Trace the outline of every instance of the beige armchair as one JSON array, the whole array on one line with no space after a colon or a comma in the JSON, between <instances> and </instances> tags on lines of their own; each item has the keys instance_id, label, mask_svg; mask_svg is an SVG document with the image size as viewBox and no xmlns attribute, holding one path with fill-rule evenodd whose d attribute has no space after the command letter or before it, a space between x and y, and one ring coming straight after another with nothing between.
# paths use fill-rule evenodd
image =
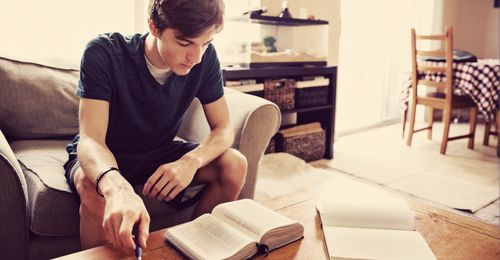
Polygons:
<instances>
[{"instance_id":1,"label":"beige armchair","mask_svg":"<svg viewBox=\"0 0 500 260\"><path fill-rule=\"evenodd\" d=\"M78 99L74 94L79 72L72 66L64 66L50 62L24 62L0 57L0 259L45 259L67 254L80 250L78 205L65 180L62 165L67 159L65 147L78 129L77 117ZM278 131L280 123L280 113L277 106L261 98L226 89L226 95L236 136L233 146L244 154L248 161L248 171L246 183L240 196L242 198L253 198L258 165L270 138ZM184 122L178 134L180 138L192 141L199 141L210 131L200 104L196 99L186 113ZM177 212L162 202L144 200L152 218L151 229L156 230L188 220L193 208Z\"/></svg>"}]
</instances>

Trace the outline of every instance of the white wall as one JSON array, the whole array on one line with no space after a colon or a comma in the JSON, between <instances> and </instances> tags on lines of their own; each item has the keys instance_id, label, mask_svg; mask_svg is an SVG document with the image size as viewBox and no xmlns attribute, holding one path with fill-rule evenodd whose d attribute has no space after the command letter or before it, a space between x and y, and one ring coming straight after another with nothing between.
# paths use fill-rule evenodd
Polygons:
<instances>
[{"instance_id":1,"label":"white wall","mask_svg":"<svg viewBox=\"0 0 500 260\"><path fill-rule=\"evenodd\" d=\"M498 59L500 56L500 8L493 8L493 0L444 0L444 24L453 27L454 31L454 48L471 52L480 58Z\"/></svg>"},{"instance_id":2,"label":"white wall","mask_svg":"<svg viewBox=\"0 0 500 260\"><path fill-rule=\"evenodd\" d=\"M25 0L21 1L0 1L0 33L1 37L0 54L6 54L23 57L53 57L69 59L78 61L87 42L100 33L117 31L126 34L134 33L137 29L135 18L135 7L140 0L108 0L104 1L98 0Z\"/></svg>"},{"instance_id":3,"label":"white wall","mask_svg":"<svg viewBox=\"0 0 500 260\"><path fill-rule=\"evenodd\" d=\"M337 120L339 132L347 132L372 126L399 118L401 113L401 89L405 87L405 81L410 77L410 29L414 28L423 33L442 33L442 0L407 0L403 1L393 0L368 1L364 0L343 0L341 6L342 30L340 41L339 73L337 107Z\"/></svg>"}]
</instances>

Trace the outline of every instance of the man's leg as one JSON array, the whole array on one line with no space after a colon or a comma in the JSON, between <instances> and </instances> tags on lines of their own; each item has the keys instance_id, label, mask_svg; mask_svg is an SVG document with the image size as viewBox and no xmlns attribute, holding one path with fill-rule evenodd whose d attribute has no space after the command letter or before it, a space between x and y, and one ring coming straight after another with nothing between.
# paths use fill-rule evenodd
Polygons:
<instances>
[{"instance_id":1,"label":"man's leg","mask_svg":"<svg viewBox=\"0 0 500 260\"><path fill-rule=\"evenodd\" d=\"M195 184L203 183L207 185L193 214L193 218L209 212L217 205L221 203L231 201L237 199L245 181L247 169L247 162L245 157L238 151L233 148L229 149L216 159L199 170L195 176L193 182Z\"/></svg>"},{"instance_id":2,"label":"man's leg","mask_svg":"<svg viewBox=\"0 0 500 260\"><path fill-rule=\"evenodd\" d=\"M102 224L105 204L104 199L96 193L95 186L91 180L87 178L80 167L76 171L73 180L81 201L80 208L80 240L82 249L86 249L105 244L108 241L106 241Z\"/></svg>"}]
</instances>

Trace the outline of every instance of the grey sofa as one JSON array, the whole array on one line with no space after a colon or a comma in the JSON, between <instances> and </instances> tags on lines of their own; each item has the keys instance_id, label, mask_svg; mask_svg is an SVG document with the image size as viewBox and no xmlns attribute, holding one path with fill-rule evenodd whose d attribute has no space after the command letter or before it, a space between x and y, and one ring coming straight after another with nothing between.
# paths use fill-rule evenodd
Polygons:
<instances>
[{"instance_id":1,"label":"grey sofa","mask_svg":"<svg viewBox=\"0 0 500 260\"><path fill-rule=\"evenodd\" d=\"M79 73L76 66L48 60L40 61L21 61L11 58L0 57L0 259L45 259L60 256L80 250L79 237L79 219L78 206L65 180L62 165L68 158L64 147L78 130L77 112L78 108L78 98L74 94ZM233 146L245 155L248 161L248 171L246 183L240 196L242 198L253 198L258 164L270 139L276 132L280 124L280 113L277 106L263 99L227 89L226 96L230 109L232 123L236 136ZM193 207L177 212L163 203L145 199L145 203L152 217L151 230L156 230L189 220ZM178 134L180 138L192 141L199 141L210 131L200 104L196 99L186 113L184 122Z\"/></svg>"}]
</instances>

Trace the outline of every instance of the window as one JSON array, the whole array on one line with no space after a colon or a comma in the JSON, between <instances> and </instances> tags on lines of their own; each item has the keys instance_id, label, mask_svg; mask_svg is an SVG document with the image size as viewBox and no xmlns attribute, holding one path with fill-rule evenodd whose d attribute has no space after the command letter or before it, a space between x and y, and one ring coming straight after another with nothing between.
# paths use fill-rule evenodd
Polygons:
<instances>
[{"instance_id":1,"label":"window","mask_svg":"<svg viewBox=\"0 0 500 260\"><path fill-rule=\"evenodd\" d=\"M16 57L37 58L62 58L74 61L79 61L83 50L87 42L100 33L117 31L127 35L137 32L143 32L145 28L145 12L148 0L74 0L70 1L64 0L47 0L43 1L31 0L24 1L1 1L0 6L0 32L2 36L2 42L0 46L0 54L7 55L12 55Z\"/></svg>"}]
</instances>

